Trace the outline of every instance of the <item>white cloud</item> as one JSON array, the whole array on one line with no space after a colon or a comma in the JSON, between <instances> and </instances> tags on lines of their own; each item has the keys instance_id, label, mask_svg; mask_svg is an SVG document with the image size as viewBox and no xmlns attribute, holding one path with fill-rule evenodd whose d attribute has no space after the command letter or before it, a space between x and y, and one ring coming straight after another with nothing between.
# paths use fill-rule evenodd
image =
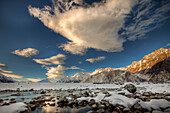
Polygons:
<instances>
[{"instance_id":1,"label":"white cloud","mask_svg":"<svg viewBox=\"0 0 170 113\"><path fill-rule=\"evenodd\" d=\"M35 62L40 64L47 65L51 65L55 64L56 65L60 64L64 64L64 60L66 60L66 56L62 54L58 54L58 55L50 57L51 58L41 59L33 59Z\"/></svg>"},{"instance_id":2,"label":"white cloud","mask_svg":"<svg viewBox=\"0 0 170 113\"><path fill-rule=\"evenodd\" d=\"M37 49L31 48L25 48L27 49L20 50L18 49L12 52L12 53L17 55L20 56L29 57L39 54L39 51Z\"/></svg>"},{"instance_id":3,"label":"white cloud","mask_svg":"<svg viewBox=\"0 0 170 113\"><path fill-rule=\"evenodd\" d=\"M31 78L27 78L28 81L37 82L41 81L43 79L37 79Z\"/></svg>"},{"instance_id":4,"label":"white cloud","mask_svg":"<svg viewBox=\"0 0 170 113\"><path fill-rule=\"evenodd\" d=\"M48 78L52 78L57 79L63 77L64 77L65 72L66 70L70 70L71 68L71 70L76 69L80 69L81 71L81 69L75 66L70 67L66 67L61 65L56 66L58 67L53 67L45 68L48 70L46 74L48 77Z\"/></svg>"},{"instance_id":5,"label":"white cloud","mask_svg":"<svg viewBox=\"0 0 170 113\"><path fill-rule=\"evenodd\" d=\"M100 61L100 60L104 60L106 58L104 56L100 56L102 57L92 58L87 59L85 60L91 63L94 63Z\"/></svg>"},{"instance_id":6,"label":"white cloud","mask_svg":"<svg viewBox=\"0 0 170 113\"><path fill-rule=\"evenodd\" d=\"M126 40L122 38L119 37L118 34L119 29L123 26L125 15L129 13L132 7L136 2L136 0L126 0L126 2L123 0L108 0L104 3L93 4L93 7L85 5L83 0L74 0L70 2L67 1L69 0L58 0L57 2L53 2L54 7L53 9L48 6L46 6L42 9L36 8L29 6L29 13L35 17L36 17L44 23L44 25L67 38L70 42L61 45L60 47L62 47L65 51L69 51L73 54L84 54L88 48L93 48L99 50L110 52L115 52L122 51L123 49L123 44ZM77 5L72 5L74 3L79 4L79 8ZM55 13L53 14L49 13L51 12Z\"/></svg>"}]
</instances>

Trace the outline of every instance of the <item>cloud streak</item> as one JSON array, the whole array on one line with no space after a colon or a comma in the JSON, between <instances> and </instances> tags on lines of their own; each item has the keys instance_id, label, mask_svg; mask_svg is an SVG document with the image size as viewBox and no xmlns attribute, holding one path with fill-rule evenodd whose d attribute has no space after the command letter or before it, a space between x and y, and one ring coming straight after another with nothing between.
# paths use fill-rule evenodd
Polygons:
<instances>
[{"instance_id":1,"label":"cloud streak","mask_svg":"<svg viewBox=\"0 0 170 113\"><path fill-rule=\"evenodd\" d=\"M27 49L20 50L18 49L12 52L14 54L19 55L17 56L29 57L39 54L39 51L37 49L31 48L25 48Z\"/></svg>"},{"instance_id":2,"label":"cloud streak","mask_svg":"<svg viewBox=\"0 0 170 113\"><path fill-rule=\"evenodd\" d=\"M43 79L37 79L31 78L27 78L28 81L37 82L41 81Z\"/></svg>"},{"instance_id":3,"label":"cloud streak","mask_svg":"<svg viewBox=\"0 0 170 113\"><path fill-rule=\"evenodd\" d=\"M133 8L132 12L129 14L132 16L129 16L126 18L127 20L122 28L122 30L120 34L123 37L127 37L128 40L136 40L138 38L144 37L146 33L147 33L153 30L163 24L165 24L165 20L169 19L170 17L169 12L170 14L170 1L168 0L157 1L155 0L139 0L137 6Z\"/></svg>"},{"instance_id":4,"label":"cloud streak","mask_svg":"<svg viewBox=\"0 0 170 113\"><path fill-rule=\"evenodd\" d=\"M60 64L64 64L64 59L65 61L67 57L66 56L62 54L58 54L58 55L50 57L51 58L41 59L33 59L35 62L40 64L47 65L55 65L53 64L57 65Z\"/></svg>"},{"instance_id":5,"label":"cloud streak","mask_svg":"<svg viewBox=\"0 0 170 113\"><path fill-rule=\"evenodd\" d=\"M106 58L104 56L100 56L102 57L92 58L87 59L85 60L91 63L95 63L101 60L104 60Z\"/></svg>"},{"instance_id":6,"label":"cloud streak","mask_svg":"<svg viewBox=\"0 0 170 113\"><path fill-rule=\"evenodd\" d=\"M1 74L8 77L19 78L23 78L23 76L21 75L13 74L13 71L8 71L1 68L9 68L4 64L0 63L0 74Z\"/></svg>"}]
</instances>

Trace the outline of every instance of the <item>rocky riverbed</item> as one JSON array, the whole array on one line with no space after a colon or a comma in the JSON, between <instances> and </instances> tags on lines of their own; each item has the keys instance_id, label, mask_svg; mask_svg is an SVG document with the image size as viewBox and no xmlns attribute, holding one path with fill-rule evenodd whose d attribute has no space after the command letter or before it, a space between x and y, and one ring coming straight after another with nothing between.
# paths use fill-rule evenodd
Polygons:
<instances>
[{"instance_id":1,"label":"rocky riverbed","mask_svg":"<svg viewBox=\"0 0 170 113\"><path fill-rule=\"evenodd\" d=\"M170 92L168 84L161 84L156 88L162 87L162 89L168 89L163 91L161 90L157 91L153 89L155 88L153 84L147 87L142 86L133 84L128 84L124 85L118 85L117 89L116 87L110 88L86 88L78 89L74 88L64 89L39 89L37 90L32 88L30 89L21 90L20 88L15 89L17 90L11 89L5 90L1 90L0 95L0 112L4 113L8 112L28 113L84 113L159 113L163 112L168 113L170 112ZM8 109L14 106L15 109L10 111ZM152 89L151 91L146 90L151 87ZM19 106L17 110L15 106Z\"/></svg>"}]
</instances>

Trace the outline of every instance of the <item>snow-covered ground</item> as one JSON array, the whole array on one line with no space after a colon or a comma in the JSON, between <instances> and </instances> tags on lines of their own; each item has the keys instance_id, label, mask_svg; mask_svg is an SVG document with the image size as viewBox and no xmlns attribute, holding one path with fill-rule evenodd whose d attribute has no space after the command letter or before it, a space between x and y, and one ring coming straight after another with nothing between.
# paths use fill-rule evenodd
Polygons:
<instances>
[{"instance_id":1,"label":"snow-covered ground","mask_svg":"<svg viewBox=\"0 0 170 113\"><path fill-rule=\"evenodd\" d=\"M118 88L122 87L127 84L130 84L128 83L123 84L125 85L108 84L101 84L85 83L0 83L0 90L4 90L8 89L15 90L18 88L20 88L20 90L28 90L32 88L35 90L46 89L60 89L64 90L71 89L83 89L90 88L88 89L105 88ZM148 91L155 93L153 92L161 93L166 92L170 92L170 84L166 83L162 84L155 84L149 83L151 84L146 83L143 83L139 84L133 84L137 87L142 87L147 88L139 91L144 92L150 92Z\"/></svg>"},{"instance_id":2,"label":"snow-covered ground","mask_svg":"<svg viewBox=\"0 0 170 113\"><path fill-rule=\"evenodd\" d=\"M22 102L17 102L19 103L12 104L8 106L0 106L0 113L19 113L24 111L27 110L27 105L26 104Z\"/></svg>"},{"instance_id":3,"label":"snow-covered ground","mask_svg":"<svg viewBox=\"0 0 170 113\"><path fill-rule=\"evenodd\" d=\"M89 92L89 95L95 95L96 92L98 94L95 96L88 96L86 97L82 96L79 98L77 98L77 101L80 102L84 100L91 101L89 100L93 99L97 102L103 101L103 100L107 101L111 104L114 105L118 105L116 104L122 105L127 108L131 108L135 103L141 104L139 105L141 106L149 111L153 110L152 109L161 111L160 110L164 108L170 108L170 102L165 99L152 99L149 101L143 101L139 98L130 98L120 94L118 93L123 93L133 95L123 88L126 84L130 84L128 83L123 84L125 85L107 84L102 84L82 83L0 83L0 90L5 90L9 89L11 90L15 90L20 87L20 90L28 90L33 88L34 90L47 89L60 89L64 90L75 89L75 92L71 92L72 94L76 94L76 89L87 89L87 88L91 89L91 92ZM21 111L27 110L26 104L22 102L19 98L23 98L24 97L26 101L27 96L31 97L28 99L31 99L42 94L39 93L39 90L37 94L33 91L31 92L21 92L22 96L16 97L16 99L17 103L11 104L7 106L0 106L0 113L18 113ZM166 83L162 84L142 83L140 84L133 84L137 87L137 91L140 95L144 92L161 93L170 93L170 84ZM8 95L12 95L10 94L15 93L17 92L1 92L0 95L0 99L10 98L9 99L9 100L14 97ZM66 91L62 91L57 93L54 91L52 91L47 94L50 94L55 97L61 93L66 95L69 93ZM49 107L43 107L42 111L44 110L46 111L43 111L48 113ZM111 96L105 96L107 95L102 92L104 91L108 92ZM68 96L67 99L68 101L72 101L72 98ZM52 110L56 108L52 107L49 109ZM122 90L113 90L117 88ZM103 91L96 88L104 89ZM5 97L5 93L9 94L6 96ZM65 93L63 92L67 92L67 94ZM31 95L27 95L27 94L27 93ZM111 90L106 90L109 89ZM90 90L85 90L88 91ZM18 97L18 102L17 100Z\"/></svg>"}]
</instances>

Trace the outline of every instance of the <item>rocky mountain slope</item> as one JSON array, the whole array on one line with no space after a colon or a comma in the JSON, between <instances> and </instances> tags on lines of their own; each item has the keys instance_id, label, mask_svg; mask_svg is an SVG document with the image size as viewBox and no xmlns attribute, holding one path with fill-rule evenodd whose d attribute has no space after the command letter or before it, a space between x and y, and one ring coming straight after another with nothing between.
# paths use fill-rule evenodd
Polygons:
<instances>
[{"instance_id":1,"label":"rocky mountain slope","mask_svg":"<svg viewBox=\"0 0 170 113\"><path fill-rule=\"evenodd\" d=\"M156 50L155 50L151 53L147 55L144 56L142 60L138 61L136 61L132 62L132 64L126 67L124 70L129 71L133 73L134 73L147 69L151 68L153 66L159 62L163 61L169 57L170 57L170 48L168 49L161 48Z\"/></svg>"},{"instance_id":2,"label":"rocky mountain slope","mask_svg":"<svg viewBox=\"0 0 170 113\"><path fill-rule=\"evenodd\" d=\"M99 83L116 83L131 82L142 82L146 81L146 80L138 76L137 75L127 71L121 70L113 70L109 71L104 71L100 73L95 74L91 76L82 82L86 82Z\"/></svg>"},{"instance_id":3,"label":"rocky mountain slope","mask_svg":"<svg viewBox=\"0 0 170 113\"><path fill-rule=\"evenodd\" d=\"M144 77L148 80L146 81L153 82L165 82L170 81L170 57L169 57L163 61L159 62L153 66L149 69L148 69L143 70L137 73L141 74L139 75Z\"/></svg>"},{"instance_id":4,"label":"rocky mountain slope","mask_svg":"<svg viewBox=\"0 0 170 113\"><path fill-rule=\"evenodd\" d=\"M5 83L14 83L15 82L12 78L4 76L5 75L0 74L0 82Z\"/></svg>"}]
</instances>

